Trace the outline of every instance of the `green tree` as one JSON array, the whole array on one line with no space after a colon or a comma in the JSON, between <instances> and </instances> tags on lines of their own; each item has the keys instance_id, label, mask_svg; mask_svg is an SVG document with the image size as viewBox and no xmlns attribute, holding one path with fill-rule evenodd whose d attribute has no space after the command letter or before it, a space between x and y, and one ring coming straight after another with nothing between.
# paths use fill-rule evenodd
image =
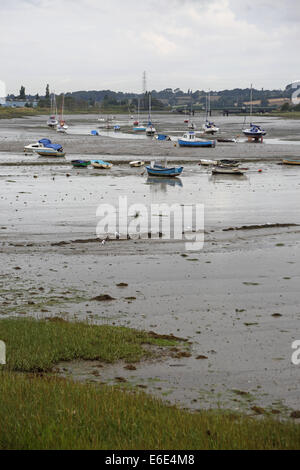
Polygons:
<instances>
[{"instance_id":1,"label":"green tree","mask_svg":"<svg viewBox=\"0 0 300 470\"><path fill-rule=\"evenodd\" d=\"M290 107L290 104L288 102L284 103L281 107L281 111L286 112L284 111L289 111Z\"/></svg>"},{"instance_id":2,"label":"green tree","mask_svg":"<svg viewBox=\"0 0 300 470\"><path fill-rule=\"evenodd\" d=\"M26 99L25 88L24 86L21 86L19 95L19 99L23 99L22 100Z\"/></svg>"},{"instance_id":3,"label":"green tree","mask_svg":"<svg viewBox=\"0 0 300 470\"><path fill-rule=\"evenodd\" d=\"M46 86L45 98L48 99L49 99L50 96L49 85L48 83Z\"/></svg>"}]
</instances>

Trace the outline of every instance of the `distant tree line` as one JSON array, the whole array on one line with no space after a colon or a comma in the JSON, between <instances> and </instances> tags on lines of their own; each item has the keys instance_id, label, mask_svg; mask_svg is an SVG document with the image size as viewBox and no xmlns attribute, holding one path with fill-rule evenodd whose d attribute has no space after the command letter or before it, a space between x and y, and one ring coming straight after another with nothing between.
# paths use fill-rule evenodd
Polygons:
<instances>
[{"instance_id":1,"label":"distant tree line","mask_svg":"<svg viewBox=\"0 0 300 470\"><path fill-rule=\"evenodd\" d=\"M65 94L65 98L64 105L65 111L87 111L92 109L97 111L116 110L133 113L137 111L139 105L141 111L147 111L149 106L149 94L151 94L151 106L153 110L165 110L177 106L180 102L182 107L186 109L196 105L205 108L208 94L205 90L200 90L183 92L180 88L173 89L167 88L160 91L153 90L142 94L117 92L109 90L98 90L69 92ZM214 109L224 109L234 107L243 107L245 102L250 101L250 88L243 89L239 88L232 89L234 90L210 91L211 105ZM273 90L255 89L252 90L253 101L260 100L260 107L267 107L269 104L268 100L274 98L290 98L294 90L290 84L283 90L277 89ZM49 85L47 83L44 96L34 95L26 95L25 87L22 85L18 96L10 95L7 97L11 99L28 100L27 106L31 106L33 100L38 101L39 108L50 108L52 96ZM284 111L295 110L299 110L300 106L294 106L289 103L284 103L281 109ZM55 95L57 108L60 109L63 95Z\"/></svg>"}]
</instances>

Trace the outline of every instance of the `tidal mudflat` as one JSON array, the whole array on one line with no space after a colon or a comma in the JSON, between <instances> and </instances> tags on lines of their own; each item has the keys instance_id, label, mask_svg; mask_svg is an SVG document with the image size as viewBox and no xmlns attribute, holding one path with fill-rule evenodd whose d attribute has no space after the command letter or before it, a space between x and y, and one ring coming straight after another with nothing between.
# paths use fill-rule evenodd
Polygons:
<instances>
[{"instance_id":1,"label":"tidal mudflat","mask_svg":"<svg viewBox=\"0 0 300 470\"><path fill-rule=\"evenodd\" d=\"M1 121L0 140L0 247L1 267L0 288L1 318L13 315L87 320L96 324L121 325L186 338L190 344L189 352L163 358L159 361L145 360L129 370L122 362L101 367L97 377L90 361L61 364L61 374L83 381L98 381L121 385L117 378L123 377L122 387L138 387L185 408L198 409L219 407L256 414L258 408L283 417L300 408L298 386L299 368L291 363L291 343L299 337L299 230L299 168L278 165L283 157L300 157L300 135L298 122L271 118L260 118L269 135L263 144L248 144L240 136L237 144L218 144L215 149L185 150L174 146L174 142L160 142L123 135L116 137L107 132L98 137L87 135L96 125L96 116L70 118L70 133L61 137L45 128L44 117ZM205 242L202 251L187 252L183 241L148 240L108 240L104 244L96 237L97 207L102 203L118 204L119 196L127 196L128 204L139 203L148 207L152 203L205 204ZM180 179L159 181L147 177L143 169L129 167L128 162L135 157L148 161L157 155L184 164L184 171ZM201 158L239 158L248 169L245 177L211 176L209 169L197 165ZM33 155L24 155L23 146L42 137L62 143L67 153L66 158L49 161ZM79 157L102 158L114 162L112 170L72 169L70 159ZM183 126L182 117L158 115L160 130L175 137ZM226 136L239 136L242 118L222 118L220 124Z\"/></svg>"}]
</instances>

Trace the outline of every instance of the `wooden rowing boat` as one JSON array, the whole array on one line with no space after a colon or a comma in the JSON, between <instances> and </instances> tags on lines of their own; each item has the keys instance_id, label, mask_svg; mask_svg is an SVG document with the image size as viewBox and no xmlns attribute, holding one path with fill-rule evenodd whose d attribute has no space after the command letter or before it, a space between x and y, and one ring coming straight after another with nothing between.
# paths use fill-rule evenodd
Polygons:
<instances>
[{"instance_id":1,"label":"wooden rowing boat","mask_svg":"<svg viewBox=\"0 0 300 470\"><path fill-rule=\"evenodd\" d=\"M289 165L300 165L300 160L284 160L286 159L282 160L282 164Z\"/></svg>"}]
</instances>

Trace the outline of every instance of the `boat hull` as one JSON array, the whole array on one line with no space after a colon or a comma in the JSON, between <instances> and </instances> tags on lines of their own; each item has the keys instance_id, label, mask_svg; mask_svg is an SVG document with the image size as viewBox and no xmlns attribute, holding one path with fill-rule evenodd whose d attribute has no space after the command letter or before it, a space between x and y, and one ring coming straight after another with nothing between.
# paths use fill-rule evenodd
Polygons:
<instances>
[{"instance_id":1,"label":"boat hull","mask_svg":"<svg viewBox=\"0 0 300 470\"><path fill-rule=\"evenodd\" d=\"M147 171L149 176L164 177L175 177L181 175L182 171L183 171L183 167L165 168L158 168L147 166L146 167Z\"/></svg>"},{"instance_id":2,"label":"boat hull","mask_svg":"<svg viewBox=\"0 0 300 470\"><path fill-rule=\"evenodd\" d=\"M92 166L97 169L109 169L114 165L111 163L99 160L94 160L96 161L91 161Z\"/></svg>"},{"instance_id":3,"label":"boat hull","mask_svg":"<svg viewBox=\"0 0 300 470\"><path fill-rule=\"evenodd\" d=\"M52 151L50 152L42 150L37 150L39 151L35 151L41 156L46 157L64 157L66 153L64 152L60 152Z\"/></svg>"},{"instance_id":4,"label":"boat hull","mask_svg":"<svg viewBox=\"0 0 300 470\"><path fill-rule=\"evenodd\" d=\"M241 170L236 168L237 169L231 168L213 168L212 170L212 174L234 175L238 175L239 176L244 175L244 171Z\"/></svg>"},{"instance_id":5,"label":"boat hull","mask_svg":"<svg viewBox=\"0 0 300 470\"><path fill-rule=\"evenodd\" d=\"M134 127L133 130L135 132L145 132L146 130L146 128L144 127Z\"/></svg>"},{"instance_id":6,"label":"boat hull","mask_svg":"<svg viewBox=\"0 0 300 470\"><path fill-rule=\"evenodd\" d=\"M300 159L299 161L295 160L297 161L287 160L282 160L282 164L289 165L300 165Z\"/></svg>"},{"instance_id":7,"label":"boat hull","mask_svg":"<svg viewBox=\"0 0 300 470\"><path fill-rule=\"evenodd\" d=\"M129 162L129 165L132 167L139 167L143 166L145 162L143 161L131 161L133 162Z\"/></svg>"},{"instance_id":8,"label":"boat hull","mask_svg":"<svg viewBox=\"0 0 300 470\"><path fill-rule=\"evenodd\" d=\"M72 160L71 163L73 166L74 167L85 167L89 166L91 162L89 161Z\"/></svg>"},{"instance_id":9,"label":"boat hull","mask_svg":"<svg viewBox=\"0 0 300 470\"><path fill-rule=\"evenodd\" d=\"M215 147L215 141L186 141L182 139L178 139L178 142L179 146L184 147Z\"/></svg>"}]
</instances>

